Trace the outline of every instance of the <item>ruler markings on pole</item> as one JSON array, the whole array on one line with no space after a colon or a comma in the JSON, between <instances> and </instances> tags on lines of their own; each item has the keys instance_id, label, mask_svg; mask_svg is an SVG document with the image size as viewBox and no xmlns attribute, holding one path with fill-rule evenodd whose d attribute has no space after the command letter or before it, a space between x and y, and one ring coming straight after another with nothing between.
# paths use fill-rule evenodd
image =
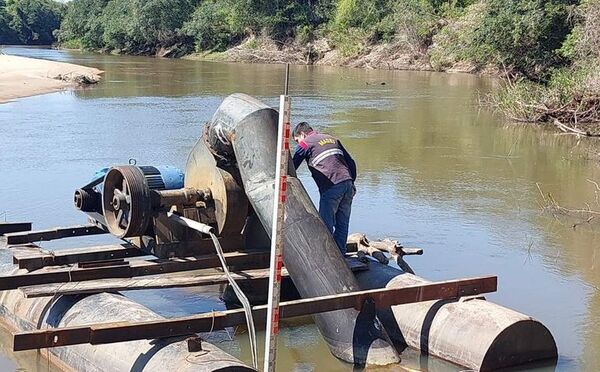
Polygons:
<instances>
[{"instance_id":1,"label":"ruler markings on pole","mask_svg":"<svg viewBox=\"0 0 600 372\"><path fill-rule=\"evenodd\" d=\"M271 269L269 285L269 302L267 312L267 322L268 332L266 336L264 370L270 372L275 371L277 336L279 332L279 323L280 315L279 308L283 261L282 257L283 241L282 233L285 216L285 204L287 200L287 175L289 151L290 123L290 111L291 101L288 95L289 65L286 65L286 74L285 94L280 96L280 112L278 125L277 158L276 163L275 192L273 218L271 256Z\"/></svg>"}]
</instances>

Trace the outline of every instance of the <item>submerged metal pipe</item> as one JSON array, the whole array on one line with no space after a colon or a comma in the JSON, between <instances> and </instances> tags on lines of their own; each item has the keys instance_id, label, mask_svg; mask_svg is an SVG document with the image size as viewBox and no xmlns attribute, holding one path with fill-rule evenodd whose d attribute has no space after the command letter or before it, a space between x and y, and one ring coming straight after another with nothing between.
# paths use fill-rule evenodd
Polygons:
<instances>
[{"instance_id":1,"label":"submerged metal pipe","mask_svg":"<svg viewBox=\"0 0 600 372\"><path fill-rule=\"evenodd\" d=\"M430 354L457 364L476 370L486 371L514 367L533 362L546 361L553 363L557 358L557 349L555 341L549 330L540 322L528 316L479 298L470 298L454 301L431 301L400 305L378 311L379 316L390 336L396 341L401 342L426 354ZM403 272L396 268L371 261L369 270L355 272L362 289L389 288L400 288L412 285L431 283L417 276Z\"/></svg>"},{"instance_id":2,"label":"submerged metal pipe","mask_svg":"<svg viewBox=\"0 0 600 372\"><path fill-rule=\"evenodd\" d=\"M246 194L265 230L270 234L271 230L276 161L278 113L252 97L242 94L234 94L225 99L209 123L206 140L215 153L237 163ZM305 298L360 290L359 285L348 267L331 235L325 226L302 184L295 176L294 164L289 160L288 190L285 211L283 261L301 296ZM313 315L318 327L333 354L342 360L360 365L367 364L389 364L399 362L399 357L376 317L374 309L367 305L361 312L351 309Z\"/></svg>"},{"instance_id":3,"label":"submerged metal pipe","mask_svg":"<svg viewBox=\"0 0 600 372\"><path fill-rule=\"evenodd\" d=\"M102 345L85 344L52 348L41 352L50 358L60 369L68 371L157 371L255 371L237 359L207 342L202 342L202 351L188 351L187 337L174 337L157 340L141 340ZM0 292L0 313L4 324L13 331L33 331L37 329L76 326L87 324L127 321L146 321L159 320L164 318L145 307L119 294L104 293L92 295L61 296L54 304L51 297L28 299L18 290ZM12 267L12 257L9 249L0 249L0 266ZM24 271L10 270L3 270L4 274Z\"/></svg>"}]
</instances>

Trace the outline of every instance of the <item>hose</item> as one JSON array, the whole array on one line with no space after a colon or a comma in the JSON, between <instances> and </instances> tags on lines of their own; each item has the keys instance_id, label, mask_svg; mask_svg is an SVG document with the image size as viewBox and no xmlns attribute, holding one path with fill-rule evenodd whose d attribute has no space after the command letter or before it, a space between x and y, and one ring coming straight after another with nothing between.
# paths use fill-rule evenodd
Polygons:
<instances>
[{"instance_id":1,"label":"hose","mask_svg":"<svg viewBox=\"0 0 600 372\"><path fill-rule=\"evenodd\" d=\"M226 276L229 283L232 287L244 310L249 334L249 340L251 351L253 367L258 370L258 356L256 332L252 312L252 308L248 299L233 278L232 278L227 266L223 251L217 237L214 233L214 228L208 225L180 216L168 211L167 216L176 222L202 233L210 235L216 250L217 255L221 263L222 268Z\"/></svg>"}]
</instances>

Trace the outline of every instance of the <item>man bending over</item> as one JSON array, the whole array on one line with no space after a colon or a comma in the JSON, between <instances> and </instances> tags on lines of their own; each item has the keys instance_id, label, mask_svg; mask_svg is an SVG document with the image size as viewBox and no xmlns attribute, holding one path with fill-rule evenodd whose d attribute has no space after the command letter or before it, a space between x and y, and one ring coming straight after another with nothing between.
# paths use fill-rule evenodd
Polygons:
<instances>
[{"instance_id":1,"label":"man bending over","mask_svg":"<svg viewBox=\"0 0 600 372\"><path fill-rule=\"evenodd\" d=\"M320 192L319 213L326 226L332 234L342 254L346 254L346 244L348 233L352 201L356 191L354 184L356 177L356 163L342 145L340 141L330 135L318 133L306 122L301 122L294 127L293 136L298 145L292 160L296 169L300 166L303 160L307 161L308 166Z\"/></svg>"}]
</instances>

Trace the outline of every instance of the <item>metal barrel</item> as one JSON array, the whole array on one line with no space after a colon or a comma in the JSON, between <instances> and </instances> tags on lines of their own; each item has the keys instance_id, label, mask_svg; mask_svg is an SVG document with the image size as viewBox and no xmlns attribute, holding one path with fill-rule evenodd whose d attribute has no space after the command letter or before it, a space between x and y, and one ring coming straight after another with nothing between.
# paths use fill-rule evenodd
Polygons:
<instances>
[{"instance_id":1,"label":"metal barrel","mask_svg":"<svg viewBox=\"0 0 600 372\"><path fill-rule=\"evenodd\" d=\"M59 369L69 371L189 371L255 371L239 360L207 342L202 342L202 351L189 351L185 336L164 339L131 341L114 344L95 345L85 344L52 348L40 352L49 358ZM111 293L104 293L89 295L60 296L54 303L50 297L28 299L18 290L0 291L0 308L1 320L7 328L14 332L89 324L128 321L147 321L164 319L145 307L119 294ZM12 266L12 257L9 249L1 249L0 254L0 265L4 267L3 274L18 272L8 268Z\"/></svg>"},{"instance_id":2,"label":"metal barrel","mask_svg":"<svg viewBox=\"0 0 600 372\"><path fill-rule=\"evenodd\" d=\"M524 364L544 362L552 366L557 360L557 346L551 333L542 323L530 317L481 298L465 298L453 301L430 301L394 306L377 312L387 332L395 341L403 343L426 354L430 354L474 370L488 371L520 366ZM371 261L369 270L354 273L362 289L389 288L396 288L429 283L429 281L387 265Z\"/></svg>"},{"instance_id":3,"label":"metal barrel","mask_svg":"<svg viewBox=\"0 0 600 372\"><path fill-rule=\"evenodd\" d=\"M213 152L220 156L236 162L247 197L266 231L271 233L276 161L278 113L261 102L245 94L235 94L226 98L215 113L206 132L206 139ZM330 295L359 290L359 285L348 267L331 235L321 220L317 211L300 181L296 178L293 163L289 161L290 167L285 215L283 257L284 263L301 296L305 298L317 296ZM399 357L370 306L365 306L361 312L351 309L314 315L317 326L333 354L342 360L359 365L370 364L384 365L399 362Z\"/></svg>"}]
</instances>

